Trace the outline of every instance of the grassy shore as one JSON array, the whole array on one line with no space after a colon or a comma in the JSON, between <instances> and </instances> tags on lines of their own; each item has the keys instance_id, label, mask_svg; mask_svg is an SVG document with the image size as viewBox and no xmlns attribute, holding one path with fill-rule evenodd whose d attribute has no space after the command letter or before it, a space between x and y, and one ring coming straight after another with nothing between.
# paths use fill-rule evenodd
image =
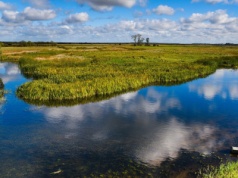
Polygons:
<instances>
[{"instance_id":1,"label":"grassy shore","mask_svg":"<svg viewBox=\"0 0 238 178\"><path fill-rule=\"evenodd\" d=\"M40 102L41 104L58 101L69 101L74 100L81 102L87 99L101 97L107 97L115 94L137 89L146 86L154 84L159 85L167 85L176 84L184 82L209 75L219 68L238 68L238 47L232 46L193 45L173 45L147 46L115 45L59 45L55 47L2 47L2 61L18 62L23 74L35 80L24 84L18 88L17 95L21 98L28 101Z\"/></svg>"},{"instance_id":2,"label":"grassy shore","mask_svg":"<svg viewBox=\"0 0 238 178\"><path fill-rule=\"evenodd\" d=\"M202 175L204 176L202 177L207 178L238 178L238 162L227 162L229 163L220 165L220 167L216 169L208 171L210 172Z\"/></svg>"}]
</instances>

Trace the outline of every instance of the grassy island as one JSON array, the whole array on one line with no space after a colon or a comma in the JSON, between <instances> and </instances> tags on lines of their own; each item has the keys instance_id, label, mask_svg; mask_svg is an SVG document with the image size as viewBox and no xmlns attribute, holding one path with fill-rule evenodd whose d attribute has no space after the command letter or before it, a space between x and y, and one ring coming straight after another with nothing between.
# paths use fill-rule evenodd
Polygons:
<instances>
[{"instance_id":1,"label":"grassy island","mask_svg":"<svg viewBox=\"0 0 238 178\"><path fill-rule=\"evenodd\" d=\"M49 47L2 47L2 61L13 61L18 63L23 74L33 80L24 84L17 89L17 96L27 101L35 101L43 103L58 101L65 101L76 100L79 102L89 98L106 97L115 94L137 89L146 86L154 84L159 85L167 85L176 84L207 76L219 68L238 68L238 46L214 45L171 45L149 46L141 46L110 44L86 44L82 45L60 45Z\"/></svg>"}]
</instances>

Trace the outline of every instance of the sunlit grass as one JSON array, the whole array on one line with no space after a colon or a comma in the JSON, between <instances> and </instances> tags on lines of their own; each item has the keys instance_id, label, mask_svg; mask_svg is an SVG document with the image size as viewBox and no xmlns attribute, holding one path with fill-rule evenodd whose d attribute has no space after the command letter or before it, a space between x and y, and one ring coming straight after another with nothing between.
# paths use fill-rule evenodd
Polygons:
<instances>
[{"instance_id":1,"label":"sunlit grass","mask_svg":"<svg viewBox=\"0 0 238 178\"><path fill-rule=\"evenodd\" d=\"M220 167L216 169L210 170L209 173L203 174L203 177L206 178L238 178L238 162L228 162L230 163L220 165Z\"/></svg>"},{"instance_id":2,"label":"sunlit grass","mask_svg":"<svg viewBox=\"0 0 238 178\"><path fill-rule=\"evenodd\" d=\"M113 95L153 84L160 85L168 85L180 83L195 79L195 78L204 77L214 72L218 68L224 67L229 68L237 68L238 64L238 52L237 47L203 45L205 46L187 45L162 45L154 47L150 46L114 45L60 45L56 47L26 47L2 48L3 56L3 61L13 61L18 62L22 72L25 76L34 78L34 80L24 84L18 88L17 94L21 99L45 102L51 101L76 100L80 102L85 99Z\"/></svg>"}]
</instances>

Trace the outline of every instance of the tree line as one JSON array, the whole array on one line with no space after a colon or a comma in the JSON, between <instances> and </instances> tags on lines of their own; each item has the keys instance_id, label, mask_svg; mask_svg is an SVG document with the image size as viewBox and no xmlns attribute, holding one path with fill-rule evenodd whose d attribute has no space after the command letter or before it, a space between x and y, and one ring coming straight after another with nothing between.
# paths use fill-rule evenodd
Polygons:
<instances>
[{"instance_id":1,"label":"tree line","mask_svg":"<svg viewBox=\"0 0 238 178\"><path fill-rule=\"evenodd\" d=\"M22 47L37 46L57 46L57 43L52 41L48 42L37 42L27 41L21 40L23 41L15 42L0 42L0 46L5 47L12 47L10 46L17 47Z\"/></svg>"}]
</instances>

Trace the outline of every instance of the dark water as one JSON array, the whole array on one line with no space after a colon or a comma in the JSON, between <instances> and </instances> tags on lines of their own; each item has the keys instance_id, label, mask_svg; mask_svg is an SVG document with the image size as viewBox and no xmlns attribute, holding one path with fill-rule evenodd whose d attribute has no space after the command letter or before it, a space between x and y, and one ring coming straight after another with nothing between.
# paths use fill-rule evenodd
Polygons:
<instances>
[{"instance_id":1,"label":"dark water","mask_svg":"<svg viewBox=\"0 0 238 178\"><path fill-rule=\"evenodd\" d=\"M225 161L238 159L229 154L230 146L238 146L238 71L230 70L219 70L214 74L204 79L200 79L181 85L168 87L156 86L144 88L138 91L125 94L104 101L68 107L50 107L29 105L15 96L15 91L19 85L27 81L20 73L19 69L15 64L3 63L0 67L0 76L3 80L6 89L5 100L0 102L0 177L97 177L101 176L114 177L196 177L200 169L206 168L209 164L216 166Z\"/></svg>"}]
</instances>

